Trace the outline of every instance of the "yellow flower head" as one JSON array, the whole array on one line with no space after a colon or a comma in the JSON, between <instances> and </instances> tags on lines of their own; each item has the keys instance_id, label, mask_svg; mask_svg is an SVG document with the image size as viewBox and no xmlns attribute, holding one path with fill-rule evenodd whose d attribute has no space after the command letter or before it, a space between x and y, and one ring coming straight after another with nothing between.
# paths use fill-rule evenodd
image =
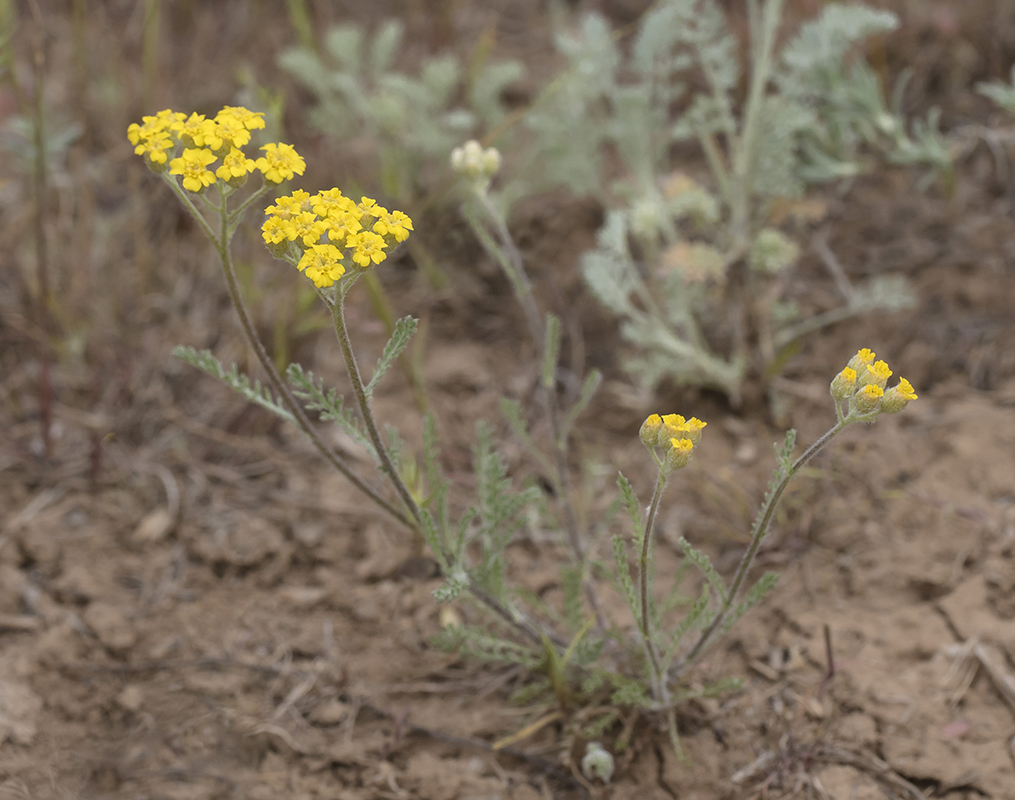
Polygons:
<instances>
[{"instance_id":1,"label":"yellow flower head","mask_svg":"<svg viewBox=\"0 0 1015 800\"><path fill-rule=\"evenodd\" d=\"M205 136L214 131L214 123L202 115L195 112L185 119L178 119L171 123L171 128L186 148L200 148L206 146Z\"/></svg>"},{"instance_id":2,"label":"yellow flower head","mask_svg":"<svg viewBox=\"0 0 1015 800\"><path fill-rule=\"evenodd\" d=\"M284 220L287 220L301 213L311 210L310 203L311 198L309 194L302 190L295 190L291 195L283 196L278 198L273 205L268 206L265 210L265 214L271 216L276 216Z\"/></svg>"},{"instance_id":3,"label":"yellow flower head","mask_svg":"<svg viewBox=\"0 0 1015 800\"><path fill-rule=\"evenodd\" d=\"M223 111L218 114L214 120L213 135L219 144L209 142L209 146L217 150L224 145L234 148L242 147L250 142L250 132L240 119L232 114Z\"/></svg>"},{"instance_id":4,"label":"yellow flower head","mask_svg":"<svg viewBox=\"0 0 1015 800\"><path fill-rule=\"evenodd\" d=\"M364 196L362 196L361 201L357 207L361 214L368 215L376 218L388 212L384 208L377 205L375 200Z\"/></svg>"},{"instance_id":5,"label":"yellow flower head","mask_svg":"<svg viewBox=\"0 0 1015 800\"><path fill-rule=\"evenodd\" d=\"M167 135L161 135L153 136L145 140L139 140L134 152L139 155L143 155L151 168L159 173L163 171L168 157L166 151L173 147L173 142Z\"/></svg>"},{"instance_id":6,"label":"yellow flower head","mask_svg":"<svg viewBox=\"0 0 1015 800\"><path fill-rule=\"evenodd\" d=\"M273 183L279 183L293 178L294 174L302 175L305 170L305 161L290 144L279 143L270 143L261 148L266 154L255 161L256 167L263 173L266 180Z\"/></svg>"},{"instance_id":7,"label":"yellow flower head","mask_svg":"<svg viewBox=\"0 0 1015 800\"><path fill-rule=\"evenodd\" d=\"M339 248L329 244L315 244L307 249L297 266L299 270L305 273L314 283L316 287L321 288L332 286L345 272L344 266L339 262L343 259L343 255Z\"/></svg>"},{"instance_id":8,"label":"yellow flower head","mask_svg":"<svg viewBox=\"0 0 1015 800\"><path fill-rule=\"evenodd\" d=\"M875 353L865 347L859 351L848 363L848 367L859 373L862 367L872 364L875 358Z\"/></svg>"},{"instance_id":9,"label":"yellow flower head","mask_svg":"<svg viewBox=\"0 0 1015 800\"><path fill-rule=\"evenodd\" d=\"M899 384L886 392L881 402L881 411L888 413L897 413L906 407L910 401L918 399L918 397L909 381L904 378L900 378Z\"/></svg>"},{"instance_id":10,"label":"yellow flower head","mask_svg":"<svg viewBox=\"0 0 1015 800\"><path fill-rule=\"evenodd\" d=\"M699 444L703 429L708 424L694 417L693 417L685 423L690 435L686 437L695 445Z\"/></svg>"},{"instance_id":11,"label":"yellow flower head","mask_svg":"<svg viewBox=\"0 0 1015 800\"><path fill-rule=\"evenodd\" d=\"M363 269L369 268L372 264L380 264L386 257L384 250L385 244L383 237L370 231L362 231L346 239L346 246L355 249L352 260Z\"/></svg>"},{"instance_id":12,"label":"yellow flower head","mask_svg":"<svg viewBox=\"0 0 1015 800\"><path fill-rule=\"evenodd\" d=\"M284 222L285 229L290 240L301 242L303 246L308 247L318 243L327 223L321 220L311 211L304 211Z\"/></svg>"},{"instance_id":13,"label":"yellow flower head","mask_svg":"<svg viewBox=\"0 0 1015 800\"><path fill-rule=\"evenodd\" d=\"M388 235L392 236L396 242L403 242L408 238L409 232L413 230L411 219L401 211L396 210L391 212L386 212L379 216L373 226L373 231L383 236Z\"/></svg>"},{"instance_id":14,"label":"yellow flower head","mask_svg":"<svg viewBox=\"0 0 1015 800\"><path fill-rule=\"evenodd\" d=\"M190 192L199 192L216 181L215 175L206 168L217 159L208 149L185 149L181 157L173 159L170 163L170 174L183 176L183 187Z\"/></svg>"},{"instance_id":15,"label":"yellow flower head","mask_svg":"<svg viewBox=\"0 0 1015 800\"><path fill-rule=\"evenodd\" d=\"M263 112L253 112L243 107L236 107L226 106L219 112L219 116L227 114L232 116L239 120L248 130L261 129L265 128L264 116Z\"/></svg>"},{"instance_id":16,"label":"yellow flower head","mask_svg":"<svg viewBox=\"0 0 1015 800\"><path fill-rule=\"evenodd\" d=\"M686 467L690 460L694 445L690 439L682 438L672 438L670 441L670 448L667 452L665 466L668 471L672 471Z\"/></svg>"},{"instance_id":17,"label":"yellow flower head","mask_svg":"<svg viewBox=\"0 0 1015 800\"><path fill-rule=\"evenodd\" d=\"M362 228L354 210L336 215L327 217L328 240L340 243L349 239L356 234L360 232Z\"/></svg>"},{"instance_id":18,"label":"yellow flower head","mask_svg":"<svg viewBox=\"0 0 1015 800\"><path fill-rule=\"evenodd\" d=\"M254 161L246 156L243 152L235 147L233 147L228 154L223 157L222 164L216 171L216 175L220 180L228 181L242 178L255 169Z\"/></svg>"},{"instance_id":19,"label":"yellow flower head","mask_svg":"<svg viewBox=\"0 0 1015 800\"><path fill-rule=\"evenodd\" d=\"M857 375L855 370L849 367L845 367L833 380L830 387L830 391L834 399L839 402L843 402L853 395L856 383Z\"/></svg>"},{"instance_id":20,"label":"yellow flower head","mask_svg":"<svg viewBox=\"0 0 1015 800\"><path fill-rule=\"evenodd\" d=\"M881 388L873 384L867 384L854 397L855 409L857 413L865 415L874 412L878 407L884 392Z\"/></svg>"},{"instance_id":21,"label":"yellow flower head","mask_svg":"<svg viewBox=\"0 0 1015 800\"><path fill-rule=\"evenodd\" d=\"M641 427L639 433L639 438L645 446L651 449L657 445L659 434L663 426L661 417L657 414L651 414L645 421Z\"/></svg>"},{"instance_id":22,"label":"yellow flower head","mask_svg":"<svg viewBox=\"0 0 1015 800\"><path fill-rule=\"evenodd\" d=\"M353 213L357 222L361 214L357 211L355 202L347 197L337 188L333 188L324 192L320 192L310 198L314 212L322 217L329 217L340 218Z\"/></svg>"},{"instance_id":23,"label":"yellow flower head","mask_svg":"<svg viewBox=\"0 0 1015 800\"><path fill-rule=\"evenodd\" d=\"M143 116L141 125L133 122L128 128L128 138L131 144L136 146L140 143L146 143L155 138L161 138L166 132L168 128L168 123L163 119L157 116Z\"/></svg>"},{"instance_id":24,"label":"yellow flower head","mask_svg":"<svg viewBox=\"0 0 1015 800\"><path fill-rule=\"evenodd\" d=\"M884 388L888 379L893 373L885 361L878 361L867 367L863 379L864 383L876 385L880 388Z\"/></svg>"},{"instance_id":25,"label":"yellow flower head","mask_svg":"<svg viewBox=\"0 0 1015 800\"><path fill-rule=\"evenodd\" d=\"M262 226L262 237L266 244L278 244L288 240L288 234L286 228L286 221L282 218L278 216L270 216Z\"/></svg>"}]
</instances>

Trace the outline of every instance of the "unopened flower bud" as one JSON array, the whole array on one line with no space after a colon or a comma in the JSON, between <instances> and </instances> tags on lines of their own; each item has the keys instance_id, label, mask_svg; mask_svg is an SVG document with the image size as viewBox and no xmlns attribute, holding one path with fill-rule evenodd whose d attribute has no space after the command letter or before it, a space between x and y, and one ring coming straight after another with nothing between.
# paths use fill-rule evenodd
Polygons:
<instances>
[{"instance_id":1,"label":"unopened flower bud","mask_svg":"<svg viewBox=\"0 0 1015 800\"><path fill-rule=\"evenodd\" d=\"M834 378L830 386L830 393L837 402L843 402L849 399L852 395L855 389L857 374L855 370L847 366Z\"/></svg>"},{"instance_id":2,"label":"unopened flower bud","mask_svg":"<svg viewBox=\"0 0 1015 800\"><path fill-rule=\"evenodd\" d=\"M885 392L881 402L881 411L885 413L897 413L905 408L910 401L919 398L909 381L904 378L900 378L899 384Z\"/></svg>"},{"instance_id":3,"label":"unopened flower bud","mask_svg":"<svg viewBox=\"0 0 1015 800\"><path fill-rule=\"evenodd\" d=\"M652 414L644 422L639 432L639 438L646 447L650 449L654 448L658 443L659 433L663 426L662 418L657 414Z\"/></svg>"},{"instance_id":4,"label":"unopened flower bud","mask_svg":"<svg viewBox=\"0 0 1015 800\"><path fill-rule=\"evenodd\" d=\"M491 177L499 171L502 161L501 153L495 148L491 147L486 149L483 155L483 169L486 176Z\"/></svg>"},{"instance_id":5,"label":"unopened flower bud","mask_svg":"<svg viewBox=\"0 0 1015 800\"><path fill-rule=\"evenodd\" d=\"M605 783L609 783L614 771L614 757L602 747L600 743L592 741L587 744L586 751L581 763L582 772L588 780L600 779Z\"/></svg>"},{"instance_id":6,"label":"unopened flower bud","mask_svg":"<svg viewBox=\"0 0 1015 800\"><path fill-rule=\"evenodd\" d=\"M463 145L453 150L450 159L452 168L461 175L475 181L487 181L499 170L501 163L501 154L493 147L484 150L481 144L475 140L470 140Z\"/></svg>"},{"instance_id":7,"label":"unopened flower bud","mask_svg":"<svg viewBox=\"0 0 1015 800\"><path fill-rule=\"evenodd\" d=\"M684 468L689 463L694 445L690 439L680 438L674 438L670 440L671 447L667 452L665 464L666 471L670 472Z\"/></svg>"}]
</instances>

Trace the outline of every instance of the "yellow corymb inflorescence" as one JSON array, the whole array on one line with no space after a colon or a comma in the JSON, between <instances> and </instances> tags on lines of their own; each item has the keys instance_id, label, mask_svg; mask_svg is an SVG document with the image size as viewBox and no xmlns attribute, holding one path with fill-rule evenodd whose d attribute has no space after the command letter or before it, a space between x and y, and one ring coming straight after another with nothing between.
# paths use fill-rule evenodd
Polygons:
<instances>
[{"instance_id":1,"label":"yellow corymb inflorescence","mask_svg":"<svg viewBox=\"0 0 1015 800\"><path fill-rule=\"evenodd\" d=\"M672 414L662 416L653 413L643 423L639 432L639 437L645 446L651 451L664 472L670 472L684 467L689 463L693 449L700 441L703 429L708 424L696 418L685 419L682 415Z\"/></svg>"},{"instance_id":2,"label":"yellow corymb inflorescence","mask_svg":"<svg viewBox=\"0 0 1015 800\"><path fill-rule=\"evenodd\" d=\"M267 218L262 226L262 237L273 254L280 257L289 251L290 243L303 252L298 267L320 288L331 286L350 268L364 270L382 262L392 247L405 240L413 229L411 219L401 211L388 211L370 198L362 197L359 204L344 195L337 187L313 195L301 190L280 198L265 210ZM329 243L323 244L322 237Z\"/></svg>"},{"instance_id":3,"label":"yellow corymb inflorescence","mask_svg":"<svg viewBox=\"0 0 1015 800\"><path fill-rule=\"evenodd\" d=\"M284 143L271 143L260 148L265 154L255 160L242 150L251 142L251 131L264 128L263 114L240 107L225 106L213 119L197 113L186 114L166 109L129 126L127 135L137 154L143 156L152 170L161 173L166 171L182 178L182 185L188 192L199 193L219 180L233 187L240 186L251 172L260 171L268 183L280 183L304 172L305 163L292 146Z\"/></svg>"},{"instance_id":4,"label":"yellow corymb inflorescence","mask_svg":"<svg viewBox=\"0 0 1015 800\"><path fill-rule=\"evenodd\" d=\"M871 350L864 348L852 357L847 365L831 382L830 391L837 404L848 403L846 422L859 417L868 421L880 413L896 413L904 409L909 402L918 398L910 382L902 377L896 386L886 390L887 380L894 374L885 361L875 361L876 356Z\"/></svg>"}]
</instances>

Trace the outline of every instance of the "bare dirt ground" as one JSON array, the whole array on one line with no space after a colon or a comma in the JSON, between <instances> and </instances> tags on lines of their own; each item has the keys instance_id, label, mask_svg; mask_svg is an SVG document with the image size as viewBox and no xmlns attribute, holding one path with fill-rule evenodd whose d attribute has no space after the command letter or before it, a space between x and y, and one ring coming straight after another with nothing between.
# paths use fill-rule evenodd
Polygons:
<instances>
[{"instance_id":1,"label":"bare dirt ground","mask_svg":"<svg viewBox=\"0 0 1015 800\"><path fill-rule=\"evenodd\" d=\"M39 435L40 338L28 312L35 283L30 183L13 159L0 169L0 778L0 798L381 798L533 800L552 797L654 798L881 797L1015 800L1015 197L983 147L961 162L954 189L915 190L915 175L889 172L859 180L846 195L829 194L824 234L851 278L898 270L910 278L920 306L908 313L843 323L816 336L788 365L779 387L802 443L813 441L834 420L827 382L858 347L869 346L912 381L921 397L905 413L844 434L792 488L757 567L783 573L778 589L719 646L694 681L743 675L743 689L717 700L688 701L678 721L691 764L676 760L655 720L632 716L604 735L607 746L628 737L611 787L587 789L575 776L576 744L557 721L497 753L490 746L550 710L510 701L529 676L440 653L428 643L442 624L433 567L295 435L168 354L175 343L212 347L223 361L249 362L209 247L130 152L122 132L140 114L143 5L124 2L89 11L86 19L44 12L52 125L80 122L83 135L51 176L50 257L58 286L59 334L48 337L55 412L50 454ZM592 240L598 212L586 202L551 195L517 225L542 291L581 325L607 384L581 423L584 454L613 468L593 477L588 509L620 466L645 494L652 479L635 434L647 412L676 410L709 420L706 445L674 487L660 530L660 571L674 566L681 533L710 552L725 572L735 564L772 467L771 445L783 435L762 406L733 411L710 394L670 391L639 399L620 370L614 332L574 279L577 255ZM423 375L447 441L448 471L467 482L473 422L498 419L498 396L525 396L531 374L508 289L450 219L424 236L459 243L446 264L454 289L429 290L408 261L383 265L382 277L398 310L428 320ZM266 84L281 80L268 56L292 40L284 14L243 2L163 9L155 107L197 108L230 102L243 66ZM970 82L1008 72L1015 18L1006 4L979 3L958 14L945 4L910 9L889 63L917 53L919 100L941 102L957 124L986 109L968 100ZM508 48L547 49L541 5L380 4L357 12L362 22L402 13L425 47L453 46L492 19ZM269 340L278 314L293 312L293 277L269 262L248 237L258 318ZM557 545L533 534L512 545L513 572L522 584L544 595L557 590ZM342 385L337 355L326 330L289 334L292 356ZM835 303L835 284L811 252L794 277L793 292L812 310ZM398 372L379 389L380 416L418 428L410 385ZM302 97L290 89L286 122L309 165L328 162L328 147L300 122ZM375 358L384 340L361 293L350 310L365 358ZM615 3L606 8L620 24L636 17L644 4ZM9 119L19 99L6 89L0 107ZM341 12L312 7L322 26ZM77 52L87 55L87 81L76 67ZM513 469L526 467L508 442Z\"/></svg>"}]
</instances>

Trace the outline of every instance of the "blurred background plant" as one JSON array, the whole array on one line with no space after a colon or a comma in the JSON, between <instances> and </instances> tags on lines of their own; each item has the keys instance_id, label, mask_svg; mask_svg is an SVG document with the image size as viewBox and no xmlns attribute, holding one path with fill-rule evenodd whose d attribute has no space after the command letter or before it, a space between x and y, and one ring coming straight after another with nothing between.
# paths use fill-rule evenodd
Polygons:
<instances>
[{"instance_id":1,"label":"blurred background plant","mask_svg":"<svg viewBox=\"0 0 1015 800\"><path fill-rule=\"evenodd\" d=\"M396 58L404 44L404 25L398 20L387 20L372 36L356 25L341 25L326 32L320 48L312 40L279 55L279 64L313 95L316 104L309 112L309 122L325 135L355 146L373 148L380 191L412 212L425 194L447 177L446 160L453 147L481 130L489 131L502 122L507 112L502 99L504 89L525 74L521 63L511 60L489 61L489 46L478 45L467 65L450 53L426 58L413 74L398 69Z\"/></svg>"},{"instance_id":2,"label":"blurred background plant","mask_svg":"<svg viewBox=\"0 0 1015 800\"><path fill-rule=\"evenodd\" d=\"M635 347L625 366L644 385L651 388L663 380L717 388L738 404L746 377L775 375L802 335L851 316L875 312L889 313L912 305L913 298L902 278L883 274L858 287L840 279L844 305L807 318L786 295L807 226L823 218L824 205L805 194L811 185L837 183L844 190L852 179L882 162L924 166L930 179L950 173L949 150L937 127L937 113L909 124L901 112L902 79L889 106L876 73L856 52L866 38L892 30L897 21L892 13L832 3L778 48L775 37L782 21L782 0L748 4L750 41L747 75L741 75L741 44L729 29L721 7L711 0L666 0L642 17L628 52L623 52L604 18L588 15L576 34L558 36L558 48L568 59L565 103L541 100L536 118L540 152L553 153L567 141L585 152L569 154L579 163L600 164L607 145L621 164L616 180L609 182L604 170L597 182L608 211L595 248L583 257L583 272L590 289L621 321L621 335ZM685 142L698 144L709 172L697 178L681 170ZM588 191L588 175L567 182L573 191ZM576 119L584 119L588 138L570 136Z\"/></svg>"},{"instance_id":3,"label":"blurred background plant","mask_svg":"<svg viewBox=\"0 0 1015 800\"><path fill-rule=\"evenodd\" d=\"M889 100L861 48L870 38L895 29L893 13L832 2L779 47L775 39L783 20L784 0L748 3L749 50L742 68L741 45L715 0L665 0L648 11L634 28L614 32L605 18L593 13L558 31L554 41L563 66L529 106L509 115L502 93L525 73L517 61L492 61L481 41L465 66L452 54L429 58L412 74L395 68L404 28L396 21L385 22L372 37L355 25L333 28L318 49L312 38L280 55L280 64L315 96L312 123L330 138L368 142L375 149L382 190L414 214L440 186L450 148L472 135L484 135L505 153L509 169L489 201L507 218L517 201L552 188L593 196L608 210L595 248L583 256L583 273L592 292L620 321L622 337L633 346L623 365L648 389L664 381L717 388L737 404L748 376L767 382L796 350L801 336L852 316L910 308L914 300L902 277L883 274L854 287L844 276L827 247L818 248L841 293L842 305L807 315L788 293L809 230L825 216L825 202L806 193L811 186L833 184L844 193L853 179L882 163L923 167L923 186L935 179L950 183L951 157L934 109L923 119L907 120L901 106L908 75L901 75ZM689 162L686 143L697 143L709 168L694 177L680 166ZM413 251L434 282L443 280L432 256Z\"/></svg>"}]
</instances>

